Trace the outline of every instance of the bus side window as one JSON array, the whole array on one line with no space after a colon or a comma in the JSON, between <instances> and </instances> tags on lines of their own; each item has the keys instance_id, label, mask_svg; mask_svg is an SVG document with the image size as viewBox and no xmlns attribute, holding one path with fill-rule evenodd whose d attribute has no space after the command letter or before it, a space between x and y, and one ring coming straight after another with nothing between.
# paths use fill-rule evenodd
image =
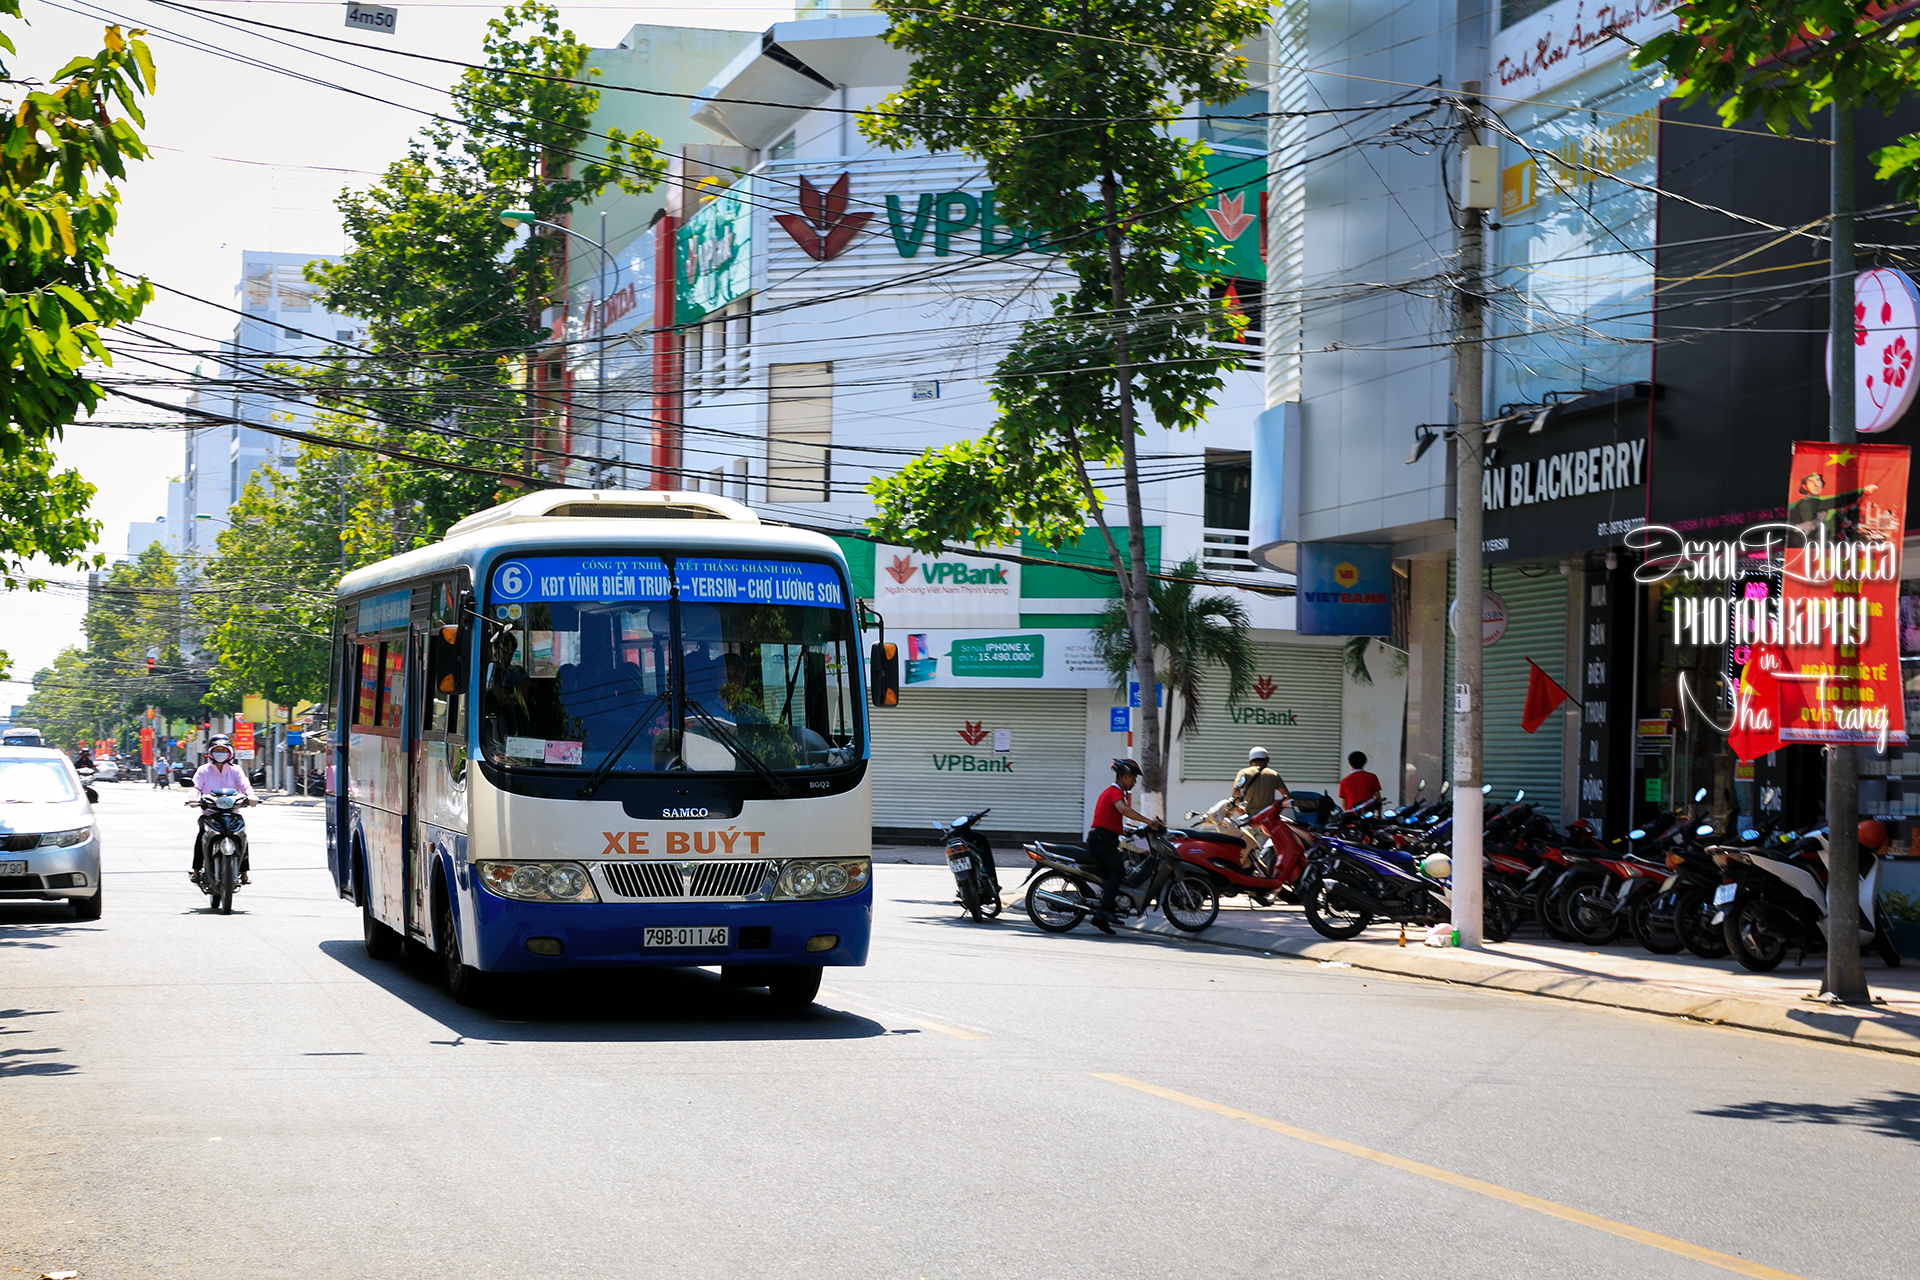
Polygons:
<instances>
[{"instance_id":1,"label":"bus side window","mask_svg":"<svg viewBox=\"0 0 1920 1280\"><path fill-rule=\"evenodd\" d=\"M378 722L378 707L379 645L363 643L358 646L358 657L354 679L356 687L356 707L352 722L356 726L375 726Z\"/></svg>"},{"instance_id":2,"label":"bus side window","mask_svg":"<svg viewBox=\"0 0 1920 1280\"><path fill-rule=\"evenodd\" d=\"M400 729L406 693L405 656L405 641L397 641L382 645L382 685L379 723L383 727Z\"/></svg>"},{"instance_id":3,"label":"bus side window","mask_svg":"<svg viewBox=\"0 0 1920 1280\"><path fill-rule=\"evenodd\" d=\"M429 730L459 736L464 732L464 698L466 682L465 660L467 635L466 630L449 626L433 630L428 640ZM447 634L452 632L454 639L448 640Z\"/></svg>"}]
</instances>

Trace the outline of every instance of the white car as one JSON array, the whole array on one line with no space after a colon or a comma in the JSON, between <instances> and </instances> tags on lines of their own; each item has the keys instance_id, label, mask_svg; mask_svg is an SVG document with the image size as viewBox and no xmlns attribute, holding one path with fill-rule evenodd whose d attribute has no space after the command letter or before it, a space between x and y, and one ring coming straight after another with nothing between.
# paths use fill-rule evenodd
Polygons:
<instances>
[{"instance_id":1,"label":"white car","mask_svg":"<svg viewBox=\"0 0 1920 1280\"><path fill-rule=\"evenodd\" d=\"M77 920L99 920L102 910L100 841L90 797L68 757L55 749L0 746L0 900L71 901Z\"/></svg>"}]
</instances>

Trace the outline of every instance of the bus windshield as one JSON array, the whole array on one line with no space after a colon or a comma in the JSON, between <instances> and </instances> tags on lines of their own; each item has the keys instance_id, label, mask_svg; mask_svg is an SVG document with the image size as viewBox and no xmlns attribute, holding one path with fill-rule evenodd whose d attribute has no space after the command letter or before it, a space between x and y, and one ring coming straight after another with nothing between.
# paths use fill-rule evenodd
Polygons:
<instances>
[{"instance_id":1,"label":"bus windshield","mask_svg":"<svg viewBox=\"0 0 1920 1280\"><path fill-rule=\"evenodd\" d=\"M512 768L622 773L679 770L713 773L819 770L846 766L858 759L860 702L854 685L852 618L840 576L829 565L776 558L609 556L524 556L498 562L489 578L480 704L481 747L491 763Z\"/></svg>"}]
</instances>

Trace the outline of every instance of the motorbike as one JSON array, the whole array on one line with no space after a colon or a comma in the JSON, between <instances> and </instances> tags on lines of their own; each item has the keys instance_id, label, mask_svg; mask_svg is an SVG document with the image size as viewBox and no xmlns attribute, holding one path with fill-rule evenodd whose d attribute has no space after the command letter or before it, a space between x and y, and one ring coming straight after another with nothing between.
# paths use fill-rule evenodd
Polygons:
<instances>
[{"instance_id":1,"label":"motorbike","mask_svg":"<svg viewBox=\"0 0 1920 1280\"><path fill-rule=\"evenodd\" d=\"M100 795L92 784L97 775L97 770L89 767L76 768L77 774L81 782L83 790L89 802L93 804L100 804Z\"/></svg>"},{"instance_id":2,"label":"motorbike","mask_svg":"<svg viewBox=\"0 0 1920 1280\"><path fill-rule=\"evenodd\" d=\"M202 868L198 885L210 898L212 909L218 914L231 914L234 893L239 888L247 847L244 821L238 810L248 802L244 793L233 789L223 789L186 802L187 807L200 807L199 831L204 835Z\"/></svg>"},{"instance_id":3,"label":"motorbike","mask_svg":"<svg viewBox=\"0 0 1920 1280\"><path fill-rule=\"evenodd\" d=\"M961 902L976 923L1001 913L1001 892L990 843L974 828L992 810L984 809L949 822L934 824L945 840L949 868L955 879Z\"/></svg>"},{"instance_id":4,"label":"motorbike","mask_svg":"<svg viewBox=\"0 0 1920 1280\"><path fill-rule=\"evenodd\" d=\"M1209 876L1189 865L1163 833L1147 829L1122 842L1122 851L1130 854L1114 904L1117 917L1143 916L1156 902L1167 920L1182 932L1197 933L1212 925L1219 911L1219 896ZM1096 910L1104 884L1101 870L1084 846L1035 842L1023 846L1034 863L1024 904L1032 923L1045 932L1065 934Z\"/></svg>"},{"instance_id":5,"label":"motorbike","mask_svg":"<svg viewBox=\"0 0 1920 1280\"><path fill-rule=\"evenodd\" d=\"M1786 845L1744 849L1721 845L1709 849L1732 876L1713 893L1728 949L1742 966L1754 972L1768 972L1779 965L1790 948L1798 951L1802 959L1835 943L1828 935L1827 832L1823 826ZM1889 967L1898 967L1901 958L1878 911L1877 884L1879 858L1862 842L1857 946L1872 945Z\"/></svg>"},{"instance_id":6,"label":"motorbike","mask_svg":"<svg viewBox=\"0 0 1920 1280\"><path fill-rule=\"evenodd\" d=\"M1309 866L1299 885L1299 896L1310 926L1324 937L1338 941L1354 938L1376 920L1427 927L1451 919L1451 859L1446 853L1421 853L1418 849L1374 848L1346 839L1330 837L1323 840L1324 854ZM1503 942L1511 936L1519 915L1519 900L1501 879L1489 878L1483 882L1483 935L1488 942ZM1436 838L1450 834L1450 821L1434 829Z\"/></svg>"},{"instance_id":7,"label":"motorbike","mask_svg":"<svg viewBox=\"0 0 1920 1280\"><path fill-rule=\"evenodd\" d=\"M1231 800L1216 803L1204 816L1190 811L1188 818L1202 818L1205 825L1167 831L1167 837L1188 864L1208 876L1219 896L1228 897L1243 893L1260 906L1270 906L1276 896L1292 898L1315 837L1303 825L1284 817L1278 802L1245 819L1233 813Z\"/></svg>"}]
</instances>

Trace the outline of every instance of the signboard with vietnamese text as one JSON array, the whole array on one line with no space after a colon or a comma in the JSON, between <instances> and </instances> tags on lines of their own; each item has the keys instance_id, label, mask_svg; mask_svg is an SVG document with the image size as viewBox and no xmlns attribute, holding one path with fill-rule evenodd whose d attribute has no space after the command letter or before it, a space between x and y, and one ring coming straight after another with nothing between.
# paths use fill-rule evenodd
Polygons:
<instances>
[{"instance_id":1,"label":"signboard with vietnamese text","mask_svg":"<svg viewBox=\"0 0 1920 1280\"><path fill-rule=\"evenodd\" d=\"M754 210L748 177L741 179L700 206L676 232L675 320L679 325L696 322L745 294L751 289L751 234Z\"/></svg>"},{"instance_id":2,"label":"signboard with vietnamese text","mask_svg":"<svg viewBox=\"0 0 1920 1280\"><path fill-rule=\"evenodd\" d=\"M1020 626L1021 566L1017 561L996 559L990 555L929 555L903 547L884 545L876 547L874 607L894 628L1013 627Z\"/></svg>"},{"instance_id":3,"label":"signboard with vietnamese text","mask_svg":"<svg viewBox=\"0 0 1920 1280\"><path fill-rule=\"evenodd\" d=\"M1093 633L1076 629L1007 632L943 629L907 633L903 650L907 657L906 689L901 694L905 703L920 689L982 687L1108 689L1112 685L1093 645Z\"/></svg>"}]
</instances>

